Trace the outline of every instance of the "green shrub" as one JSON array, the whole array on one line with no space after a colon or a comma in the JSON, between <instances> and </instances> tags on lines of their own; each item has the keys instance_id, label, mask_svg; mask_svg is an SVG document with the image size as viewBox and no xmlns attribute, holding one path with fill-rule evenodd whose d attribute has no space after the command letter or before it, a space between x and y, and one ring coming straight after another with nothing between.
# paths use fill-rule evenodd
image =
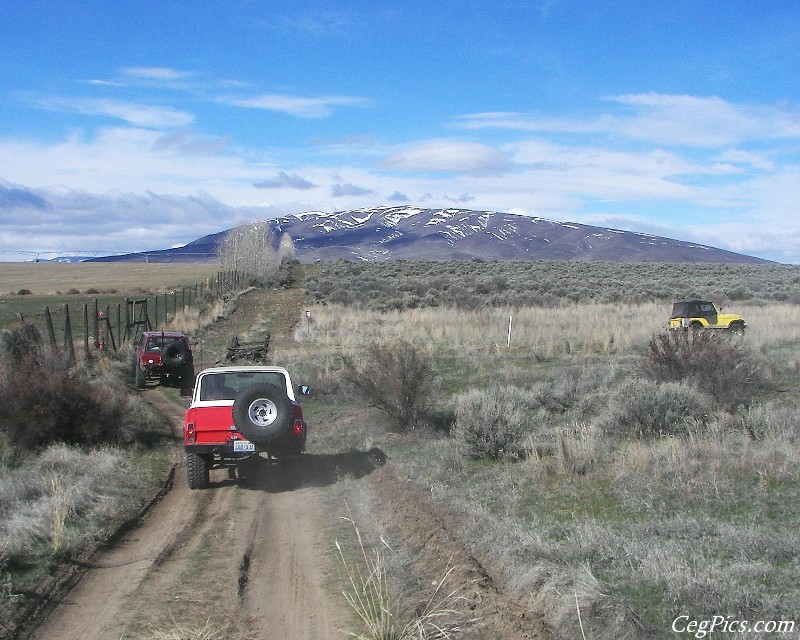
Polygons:
<instances>
[{"instance_id":1,"label":"green shrub","mask_svg":"<svg viewBox=\"0 0 800 640\"><path fill-rule=\"evenodd\" d=\"M406 341L399 341L392 343L373 343L367 349L366 359L360 366L346 358L344 376L367 402L385 412L391 421L393 430L400 432L416 428L427 421L435 402L438 379L429 354Z\"/></svg>"},{"instance_id":2,"label":"green shrub","mask_svg":"<svg viewBox=\"0 0 800 640\"><path fill-rule=\"evenodd\" d=\"M536 428L537 414L546 412L528 390L513 386L498 386L487 390L474 389L458 395L455 399L455 421L451 434L466 454L472 457L484 459L516 459L522 457L527 445L527 440Z\"/></svg>"},{"instance_id":3,"label":"green shrub","mask_svg":"<svg viewBox=\"0 0 800 640\"><path fill-rule=\"evenodd\" d=\"M698 426L706 425L710 419L711 403L708 397L688 385L676 382L656 382L645 379L633 379L620 386L611 398L609 405L609 413L600 423L605 432L626 437L642 437L646 438L664 435L685 435Z\"/></svg>"}]
</instances>

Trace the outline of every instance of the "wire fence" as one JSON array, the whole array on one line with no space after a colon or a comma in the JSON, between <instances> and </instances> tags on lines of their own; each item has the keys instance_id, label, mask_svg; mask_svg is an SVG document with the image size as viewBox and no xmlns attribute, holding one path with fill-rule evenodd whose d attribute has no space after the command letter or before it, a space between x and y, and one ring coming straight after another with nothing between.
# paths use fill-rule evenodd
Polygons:
<instances>
[{"instance_id":1,"label":"wire fence","mask_svg":"<svg viewBox=\"0 0 800 640\"><path fill-rule=\"evenodd\" d=\"M250 279L247 273L236 271L219 271L217 276L200 283L137 298L125 298L116 303L105 303L96 298L80 303L68 303L55 307L45 306L40 313L29 315L18 314L22 324L35 326L41 336L52 348L63 352L68 362L74 364L81 353L86 360L91 359L93 351L120 351L135 341L143 331L163 329L188 308L229 295L243 289Z\"/></svg>"}]
</instances>

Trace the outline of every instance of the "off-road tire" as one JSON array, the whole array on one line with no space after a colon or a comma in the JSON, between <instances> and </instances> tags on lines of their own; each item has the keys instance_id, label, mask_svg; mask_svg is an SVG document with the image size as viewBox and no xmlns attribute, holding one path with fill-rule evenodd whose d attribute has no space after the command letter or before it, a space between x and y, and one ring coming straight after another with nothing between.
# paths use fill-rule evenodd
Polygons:
<instances>
[{"instance_id":1,"label":"off-road tire","mask_svg":"<svg viewBox=\"0 0 800 640\"><path fill-rule=\"evenodd\" d=\"M162 365L171 368L180 368L188 361L190 352L188 346L182 342L177 342L167 346L162 353Z\"/></svg>"},{"instance_id":2,"label":"off-road tire","mask_svg":"<svg viewBox=\"0 0 800 640\"><path fill-rule=\"evenodd\" d=\"M245 388L236 395L232 409L234 422L237 430L249 440L258 446L265 448L264 444L273 441L286 433L291 423L292 417L291 403L286 394L282 389L274 385L266 383L260 383Z\"/></svg>"},{"instance_id":3,"label":"off-road tire","mask_svg":"<svg viewBox=\"0 0 800 640\"><path fill-rule=\"evenodd\" d=\"M135 367L134 376L134 381L136 389L144 389L146 385L146 371L137 360Z\"/></svg>"},{"instance_id":4,"label":"off-road tire","mask_svg":"<svg viewBox=\"0 0 800 640\"><path fill-rule=\"evenodd\" d=\"M735 322L730 325L728 329L731 334L738 336L744 336L745 332L745 327L741 323Z\"/></svg>"},{"instance_id":5,"label":"off-road tire","mask_svg":"<svg viewBox=\"0 0 800 640\"><path fill-rule=\"evenodd\" d=\"M190 393L193 390L196 379L194 369L193 359L190 357L184 365L181 372L180 377L179 384L182 394L186 392Z\"/></svg>"},{"instance_id":6,"label":"off-road tire","mask_svg":"<svg viewBox=\"0 0 800 640\"><path fill-rule=\"evenodd\" d=\"M189 488L193 490L198 489L205 489L209 487L209 467L207 459L202 455L195 453L187 452L186 456L187 476Z\"/></svg>"}]
</instances>

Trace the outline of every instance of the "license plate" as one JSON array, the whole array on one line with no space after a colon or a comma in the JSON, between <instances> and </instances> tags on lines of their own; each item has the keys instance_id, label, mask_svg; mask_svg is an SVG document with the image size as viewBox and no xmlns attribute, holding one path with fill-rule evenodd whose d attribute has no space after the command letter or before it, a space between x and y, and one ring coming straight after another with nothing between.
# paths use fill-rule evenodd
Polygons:
<instances>
[{"instance_id":1,"label":"license plate","mask_svg":"<svg viewBox=\"0 0 800 640\"><path fill-rule=\"evenodd\" d=\"M254 444L248 441L236 440L233 443L233 448L234 452L255 452L256 449Z\"/></svg>"}]
</instances>

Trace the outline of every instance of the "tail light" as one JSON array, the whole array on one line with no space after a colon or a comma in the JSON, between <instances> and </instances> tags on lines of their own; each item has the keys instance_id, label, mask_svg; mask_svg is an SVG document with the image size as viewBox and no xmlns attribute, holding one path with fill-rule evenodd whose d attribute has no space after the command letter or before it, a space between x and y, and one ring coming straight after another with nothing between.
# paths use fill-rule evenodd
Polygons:
<instances>
[{"instance_id":1,"label":"tail light","mask_svg":"<svg viewBox=\"0 0 800 640\"><path fill-rule=\"evenodd\" d=\"M304 432L304 424L302 415L302 411L299 405L293 405L293 425L292 430L294 435L302 436Z\"/></svg>"},{"instance_id":2,"label":"tail light","mask_svg":"<svg viewBox=\"0 0 800 640\"><path fill-rule=\"evenodd\" d=\"M188 423L185 428L186 441L189 443L193 443L196 442L196 428L194 423Z\"/></svg>"}]
</instances>

